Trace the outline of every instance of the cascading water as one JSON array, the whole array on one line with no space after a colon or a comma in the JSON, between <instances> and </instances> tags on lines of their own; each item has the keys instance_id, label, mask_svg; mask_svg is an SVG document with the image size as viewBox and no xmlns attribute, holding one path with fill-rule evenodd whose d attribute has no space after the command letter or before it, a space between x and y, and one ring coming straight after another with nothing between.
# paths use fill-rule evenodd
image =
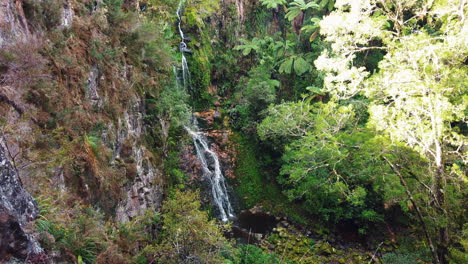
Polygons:
<instances>
[{"instance_id":1,"label":"cascading water","mask_svg":"<svg viewBox=\"0 0 468 264\"><path fill-rule=\"evenodd\" d=\"M226 182L221 170L219 159L216 153L210 149L206 137L199 130L195 120L192 125L194 130L187 127L185 128L192 137L195 147L198 159L199 159L202 165L204 176L208 178L211 186L211 190L214 202L218 209L222 221L225 222L234 217L233 210L231 205L226 187Z\"/></svg>"},{"instance_id":2,"label":"cascading water","mask_svg":"<svg viewBox=\"0 0 468 264\"><path fill-rule=\"evenodd\" d=\"M202 166L204 175L209 181L211 188L212 195L214 203L218 210L220 218L223 222L227 222L231 218L235 216L230 202L225 180L217 154L210 149L207 138L200 130L195 117L193 117L191 127L185 126L185 128L191 136L193 140L197 156ZM181 62L182 78L182 82L177 82L178 85L182 85L184 89L189 90L190 88L190 73L185 55L186 52L192 52L187 48L186 39L181 27L181 17L185 0L180 0L177 11L178 23L178 28L181 39L179 47L182 57Z\"/></svg>"},{"instance_id":3,"label":"cascading water","mask_svg":"<svg viewBox=\"0 0 468 264\"><path fill-rule=\"evenodd\" d=\"M192 51L188 48L186 43L185 42L186 39L181 27L181 16L183 11L183 7L186 0L180 0L177 11L176 12L178 19L178 29L181 39L181 41L179 45L179 49L181 53L182 58L181 59L182 77L183 83L182 83L184 88L189 89L190 72L188 66L187 60L185 56L185 52L190 52Z\"/></svg>"}]
</instances>

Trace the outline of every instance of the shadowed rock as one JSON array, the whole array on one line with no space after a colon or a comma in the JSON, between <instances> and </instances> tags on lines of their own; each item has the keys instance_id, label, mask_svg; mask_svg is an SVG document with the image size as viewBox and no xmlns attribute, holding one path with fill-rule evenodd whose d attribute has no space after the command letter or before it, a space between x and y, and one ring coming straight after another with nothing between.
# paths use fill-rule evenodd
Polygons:
<instances>
[{"instance_id":1,"label":"shadowed rock","mask_svg":"<svg viewBox=\"0 0 468 264\"><path fill-rule=\"evenodd\" d=\"M42 253L42 250L35 239L24 230L24 226L29 222L37 217L39 213L37 202L32 197L23 187L17 172L8 158L6 148L2 139L0 141L0 263L4 263L12 257L19 259L25 259L27 256Z\"/></svg>"},{"instance_id":2,"label":"shadowed rock","mask_svg":"<svg viewBox=\"0 0 468 264\"><path fill-rule=\"evenodd\" d=\"M7 156L3 141L1 139L0 144L0 205L2 206L18 219L18 220L22 225L34 219L38 216L39 211L37 203L28 192L24 189L17 172L7 157Z\"/></svg>"}]
</instances>

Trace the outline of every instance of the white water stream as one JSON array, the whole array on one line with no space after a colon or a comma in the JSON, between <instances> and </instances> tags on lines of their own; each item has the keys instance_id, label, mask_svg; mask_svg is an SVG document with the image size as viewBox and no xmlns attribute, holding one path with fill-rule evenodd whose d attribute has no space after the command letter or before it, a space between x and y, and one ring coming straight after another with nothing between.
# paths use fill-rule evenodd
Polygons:
<instances>
[{"instance_id":1,"label":"white water stream","mask_svg":"<svg viewBox=\"0 0 468 264\"><path fill-rule=\"evenodd\" d=\"M192 138L198 158L202 166L204 175L209 181L212 193L213 201L218 210L220 219L224 222L228 222L230 218L234 217L234 212L232 208L226 186L226 182L222 171L218 156L215 152L211 150L206 137L200 130L195 117L193 117L191 126L185 126L185 128ZM178 29L181 39L179 47L182 57L181 62L182 76L182 84L178 81L178 85L182 85L186 90L190 89L190 73L184 52L190 52L185 41L186 39L183 31L181 27L181 17L183 12L183 8L186 0L180 0L177 11L178 23Z\"/></svg>"},{"instance_id":2,"label":"white water stream","mask_svg":"<svg viewBox=\"0 0 468 264\"><path fill-rule=\"evenodd\" d=\"M223 222L227 222L231 218L235 216L229 199L224 176L221 170L219 159L216 153L210 149L206 137L199 129L195 122L193 122L192 129L187 127L185 128L192 137L198 158L203 168L204 177L208 178L211 186L211 190L214 202L219 211L220 217Z\"/></svg>"}]
</instances>

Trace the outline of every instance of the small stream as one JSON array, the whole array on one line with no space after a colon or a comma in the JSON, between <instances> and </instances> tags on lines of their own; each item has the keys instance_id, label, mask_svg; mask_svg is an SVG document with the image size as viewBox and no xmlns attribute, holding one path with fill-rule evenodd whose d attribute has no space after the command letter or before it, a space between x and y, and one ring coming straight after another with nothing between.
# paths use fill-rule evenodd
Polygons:
<instances>
[{"instance_id":1,"label":"small stream","mask_svg":"<svg viewBox=\"0 0 468 264\"><path fill-rule=\"evenodd\" d=\"M185 126L186 130L192 137L196 152L203 169L203 174L209 181L212 195L212 199L221 221L226 222L234 218L234 212L230 201L225 178L223 174L218 156L210 147L207 138L200 130L195 116L192 117L192 122L189 126ZM190 52L185 41L187 40L181 27L181 18L183 11L185 0L180 0L177 11L178 23L178 29L181 40L179 47L182 56L181 63L181 75L179 79L178 86L189 92L190 88L190 72L185 54L185 53Z\"/></svg>"}]
</instances>

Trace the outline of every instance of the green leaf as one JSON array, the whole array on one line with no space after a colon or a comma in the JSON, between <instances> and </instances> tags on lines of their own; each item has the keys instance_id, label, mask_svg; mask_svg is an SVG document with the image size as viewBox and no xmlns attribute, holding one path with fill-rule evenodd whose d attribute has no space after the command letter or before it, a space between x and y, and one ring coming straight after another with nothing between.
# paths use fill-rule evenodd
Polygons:
<instances>
[{"instance_id":1,"label":"green leaf","mask_svg":"<svg viewBox=\"0 0 468 264\"><path fill-rule=\"evenodd\" d=\"M309 9L319 9L319 5L314 2L305 3L304 0L295 0L294 2L290 3L288 10L288 12L285 17L290 21L294 20L301 12L304 12L308 10Z\"/></svg>"},{"instance_id":2,"label":"green leaf","mask_svg":"<svg viewBox=\"0 0 468 264\"><path fill-rule=\"evenodd\" d=\"M333 7L334 9L335 0L329 0L328 3L328 10L331 11L332 11Z\"/></svg>"},{"instance_id":3,"label":"green leaf","mask_svg":"<svg viewBox=\"0 0 468 264\"><path fill-rule=\"evenodd\" d=\"M305 89L309 91L313 94L323 95L324 93L321 88L314 86L310 86Z\"/></svg>"},{"instance_id":4,"label":"green leaf","mask_svg":"<svg viewBox=\"0 0 468 264\"><path fill-rule=\"evenodd\" d=\"M280 82L277 80L269 80L266 82L270 85L268 86L274 87L278 87L280 86Z\"/></svg>"},{"instance_id":5,"label":"green leaf","mask_svg":"<svg viewBox=\"0 0 468 264\"><path fill-rule=\"evenodd\" d=\"M294 61L294 68L295 72L297 75L301 75L305 73L305 72L310 70L311 66L310 64L301 57L296 57L296 59Z\"/></svg>"},{"instance_id":6,"label":"green leaf","mask_svg":"<svg viewBox=\"0 0 468 264\"><path fill-rule=\"evenodd\" d=\"M310 2L306 4L303 10L310 9L316 9L316 10L320 8L319 5L314 2Z\"/></svg>"},{"instance_id":7,"label":"green leaf","mask_svg":"<svg viewBox=\"0 0 468 264\"><path fill-rule=\"evenodd\" d=\"M289 57L280 65L279 72L281 73L285 73L290 74L292 72L292 68L294 60L294 57Z\"/></svg>"},{"instance_id":8,"label":"green leaf","mask_svg":"<svg viewBox=\"0 0 468 264\"><path fill-rule=\"evenodd\" d=\"M280 5L284 5L286 2L286 0L260 0L261 3L268 8L277 8L279 4Z\"/></svg>"},{"instance_id":9,"label":"green leaf","mask_svg":"<svg viewBox=\"0 0 468 264\"><path fill-rule=\"evenodd\" d=\"M309 20L313 23L313 24L318 26L319 22L320 24L321 19L317 17L314 17Z\"/></svg>"},{"instance_id":10,"label":"green leaf","mask_svg":"<svg viewBox=\"0 0 468 264\"><path fill-rule=\"evenodd\" d=\"M288 12L285 17L290 21L294 20L294 19L303 11L298 8L290 8L289 7Z\"/></svg>"},{"instance_id":11,"label":"green leaf","mask_svg":"<svg viewBox=\"0 0 468 264\"><path fill-rule=\"evenodd\" d=\"M313 33L312 33L309 39L309 42L313 42L317 37L319 32L319 30L317 30Z\"/></svg>"}]
</instances>

